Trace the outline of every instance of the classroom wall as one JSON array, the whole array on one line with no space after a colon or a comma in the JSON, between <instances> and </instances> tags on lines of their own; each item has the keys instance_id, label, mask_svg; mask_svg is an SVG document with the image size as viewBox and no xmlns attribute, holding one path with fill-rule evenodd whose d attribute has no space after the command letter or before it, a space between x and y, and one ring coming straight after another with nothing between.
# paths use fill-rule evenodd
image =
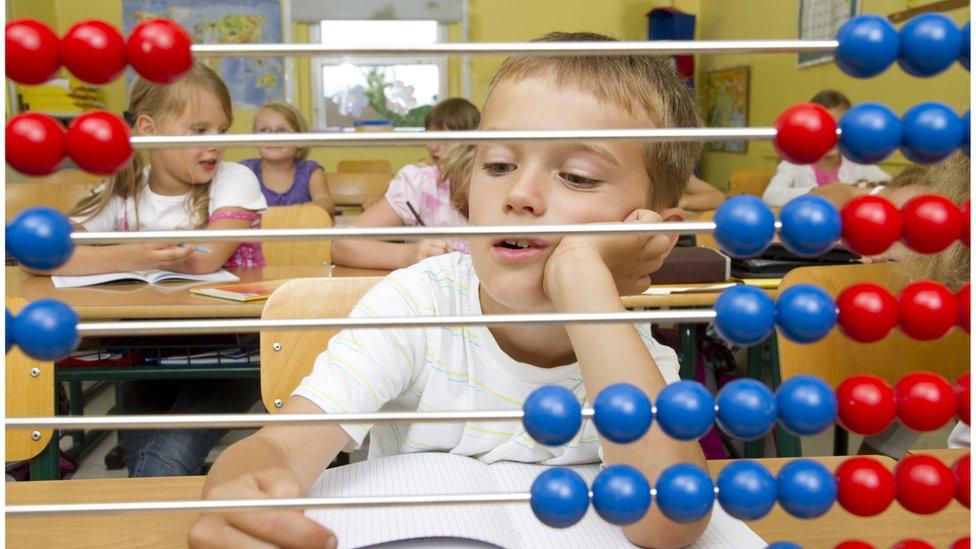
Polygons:
<instances>
[{"instance_id":1,"label":"classroom wall","mask_svg":"<svg viewBox=\"0 0 976 549\"><path fill-rule=\"evenodd\" d=\"M917 78L907 75L896 65L877 77L869 79L857 79L846 75L832 62L798 70L795 55L770 54L766 55L747 55L705 56L697 58L698 79L706 71L745 65L750 67L750 84L748 126L771 126L779 114L790 105L808 100L821 89L832 88L843 92L855 103L870 101L882 102L900 114L916 104L925 101L943 101L961 113L969 108L970 73L956 63L947 71L932 78ZM798 1L724 0L720 2L702 2L699 13L698 38L703 40L738 39L797 39ZM729 173L736 168L775 168L778 158L770 142L750 142L746 154L719 152L705 152L702 165L704 178L721 189L726 188ZM888 14L906 9L908 3L904 0L861 0L861 13ZM881 166L894 175L909 163L902 155L896 154ZM967 7L945 12L960 25L969 19L971 10Z\"/></svg>"}]
</instances>

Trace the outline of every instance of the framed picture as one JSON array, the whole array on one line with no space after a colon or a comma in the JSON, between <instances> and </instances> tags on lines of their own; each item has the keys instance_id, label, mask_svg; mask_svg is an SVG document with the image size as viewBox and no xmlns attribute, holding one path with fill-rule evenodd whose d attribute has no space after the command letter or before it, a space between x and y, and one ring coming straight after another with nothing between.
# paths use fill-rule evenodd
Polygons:
<instances>
[{"instance_id":1,"label":"framed picture","mask_svg":"<svg viewBox=\"0 0 976 549\"><path fill-rule=\"evenodd\" d=\"M826 40L833 39L841 26L857 14L859 0L799 0L798 35L799 40ZM798 53L797 67L805 67L823 63L833 60L833 53L829 52Z\"/></svg>"},{"instance_id":2,"label":"framed picture","mask_svg":"<svg viewBox=\"0 0 976 549\"><path fill-rule=\"evenodd\" d=\"M706 126L726 128L733 127L746 127L748 123L749 81L749 66L741 66L708 72L704 76L704 104L706 119ZM743 140L708 142L705 150L740 153L746 153L748 141Z\"/></svg>"}]
</instances>

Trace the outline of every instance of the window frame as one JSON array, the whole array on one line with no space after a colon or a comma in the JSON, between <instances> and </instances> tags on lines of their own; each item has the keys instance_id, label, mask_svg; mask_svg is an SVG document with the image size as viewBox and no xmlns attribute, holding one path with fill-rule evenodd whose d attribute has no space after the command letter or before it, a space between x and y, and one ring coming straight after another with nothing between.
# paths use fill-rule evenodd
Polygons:
<instances>
[{"instance_id":1,"label":"window frame","mask_svg":"<svg viewBox=\"0 0 976 549\"><path fill-rule=\"evenodd\" d=\"M314 127L320 129L339 129L337 125L329 126L325 111L325 103L328 99L323 96L322 77L323 69L328 66L336 66L344 64L365 65L429 64L438 66L439 72L438 101L449 97L450 78L448 73L449 65L447 56L392 57L370 56L347 56L341 57L331 56L329 57L314 57L310 59L310 69L313 98L312 105ZM448 38L447 22L435 21L437 28L437 43L447 42ZM317 44L322 42L321 29L320 25L310 25L310 40ZM397 127L395 131L412 131L423 130L423 127Z\"/></svg>"}]
</instances>

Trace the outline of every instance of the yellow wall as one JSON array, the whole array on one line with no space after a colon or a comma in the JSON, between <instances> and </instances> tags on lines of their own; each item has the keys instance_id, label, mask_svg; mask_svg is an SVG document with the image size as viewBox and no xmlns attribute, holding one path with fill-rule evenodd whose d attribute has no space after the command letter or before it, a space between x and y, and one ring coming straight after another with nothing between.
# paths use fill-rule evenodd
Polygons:
<instances>
[{"instance_id":1,"label":"yellow wall","mask_svg":"<svg viewBox=\"0 0 976 549\"><path fill-rule=\"evenodd\" d=\"M748 126L771 126L779 114L790 105L808 100L821 89L832 88L844 92L854 103L873 101L884 103L900 114L915 104L925 101L943 101L961 113L969 108L970 73L956 63L947 71L932 78L917 78L909 76L896 65L877 77L869 79L857 79L846 75L831 62L803 69L796 68L796 55L771 54L767 55L737 55L700 57L696 60L699 77L703 71L746 65L750 67L750 84ZM761 0L723 0L719 2L702 2L702 12L698 22L698 38L707 40L732 39L797 39L798 2ZM750 142L746 154L719 152L706 152L703 161L703 177L720 188L726 188L729 173L736 168L773 168L778 160L770 142ZM888 14L906 9L906 0L861 0L861 13ZM894 175L908 163L900 154L894 154L882 167ZM970 19L969 7L946 12L960 25Z\"/></svg>"}]
</instances>

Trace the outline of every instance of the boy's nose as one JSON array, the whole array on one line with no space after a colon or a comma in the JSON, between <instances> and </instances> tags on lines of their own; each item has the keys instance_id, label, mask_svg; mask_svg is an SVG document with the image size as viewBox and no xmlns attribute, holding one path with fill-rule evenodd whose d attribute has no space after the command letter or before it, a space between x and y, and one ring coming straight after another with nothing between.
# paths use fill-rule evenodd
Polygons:
<instances>
[{"instance_id":1,"label":"boy's nose","mask_svg":"<svg viewBox=\"0 0 976 549\"><path fill-rule=\"evenodd\" d=\"M538 216L543 215L546 210L544 187L545 183L542 171L528 168L522 170L520 175L510 186L506 195L505 212L526 213Z\"/></svg>"}]
</instances>

